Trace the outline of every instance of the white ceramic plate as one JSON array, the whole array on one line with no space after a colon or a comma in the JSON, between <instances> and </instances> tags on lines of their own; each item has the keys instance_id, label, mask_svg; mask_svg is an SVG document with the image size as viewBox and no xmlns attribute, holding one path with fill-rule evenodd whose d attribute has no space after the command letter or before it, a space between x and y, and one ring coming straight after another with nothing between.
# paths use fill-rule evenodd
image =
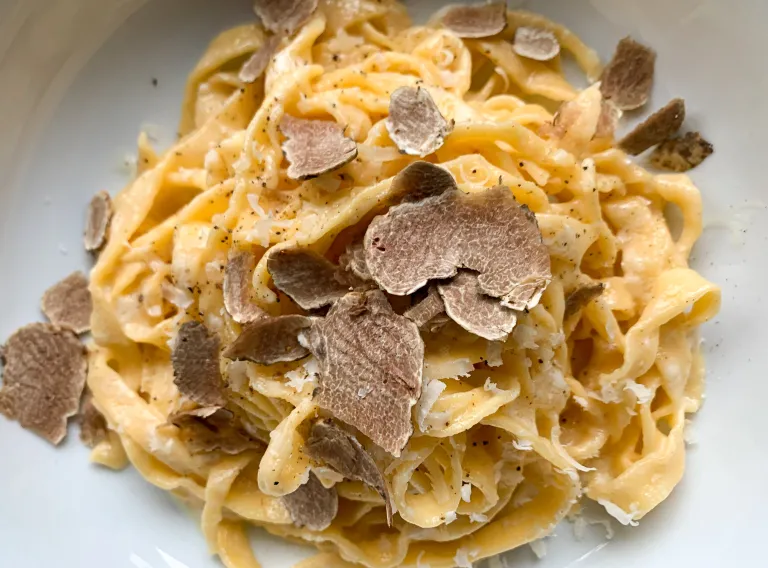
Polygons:
<instances>
[{"instance_id":1,"label":"white ceramic plate","mask_svg":"<svg viewBox=\"0 0 768 568\"><path fill-rule=\"evenodd\" d=\"M623 529L606 545L597 527L586 541L575 542L566 523L548 543L549 554L538 562L527 546L511 555L519 567L592 567L763 566L764 517L768 502L768 446L765 442L768 350L760 335L768 314L768 300L764 300L768 235L766 130L768 126L768 33L768 4L763 0L541 0L524 4L570 26L607 59L618 39L629 33L659 50L654 107L677 95L686 98L691 128L700 128L715 145L716 154L692 173L704 196L707 229L694 254L694 267L724 287L722 315L705 329L709 385L706 405L694 422L699 445L689 448L686 476L670 498L633 529ZM185 77L209 41L221 30L251 18L249 0L0 0L0 330L0 341L20 325L39 319L38 302L44 288L74 270L89 266L80 246L84 207L92 194L102 188L116 193L127 181L123 163L141 127L148 125L163 146L172 140ZM195 520L165 493L148 485L132 470L115 473L89 465L74 428L64 446L56 448L0 418L0 567L214 568ZM309 551L256 533L256 551L265 567L286 567ZM416 0L409 3L418 21L444 2Z\"/></svg>"}]
</instances>

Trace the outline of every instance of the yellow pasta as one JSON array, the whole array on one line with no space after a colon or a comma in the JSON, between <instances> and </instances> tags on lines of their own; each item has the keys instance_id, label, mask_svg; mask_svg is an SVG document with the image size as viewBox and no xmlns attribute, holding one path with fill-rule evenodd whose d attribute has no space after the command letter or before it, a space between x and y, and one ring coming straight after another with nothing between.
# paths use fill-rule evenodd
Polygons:
<instances>
[{"instance_id":1,"label":"yellow pasta","mask_svg":"<svg viewBox=\"0 0 768 568\"><path fill-rule=\"evenodd\" d=\"M592 80L600 74L598 57L567 29L529 13L509 12L506 32L487 39L461 40L435 22L411 28L402 6L393 0L323 0L313 16L292 38L284 38L260 82L241 84L236 66L265 43L266 33L257 25L243 25L216 38L190 77L182 109L181 140L159 156L141 140L147 167L116 199L109 241L90 277L94 306L88 385L109 426L109 436L94 449L93 460L117 469L128 459L147 480L200 508L202 528L211 549L230 568L258 568L243 528L252 523L282 537L304 539L325 551L299 566L438 567L464 566L546 536L581 498L596 499L626 523L635 523L666 497L683 475L685 415L699 409L704 373L696 328L718 312L720 291L687 266L688 256L701 231L701 199L687 176L655 176L632 164L622 152L594 141L602 98L596 86L580 91L566 81L557 62L531 62L515 54L508 39L518 24L549 28ZM222 371L232 394L227 406L266 447L234 455L193 453L168 418L184 404L173 381L170 343L182 322L199 319L229 345L242 329L223 308L222 283L231 249L250 247L260 258L252 279L255 301L272 316L298 311L274 291L263 254L272 247L306 246L335 261L354 235L360 234L389 193L392 177L416 158L400 153L383 127L392 90L418 84L429 91L443 115L456 124L442 147L426 159L448 168L464 192L481 192L501 182L536 215L551 256L553 279L539 305L522 315L508 341L494 344L449 324L426 339L424 389L438 393L432 403L414 411L414 434L398 458L370 449L383 472L396 515L389 528L380 494L313 462L303 452L307 422L318 415L311 376L296 382L313 360L265 366L222 359ZM340 169L303 183L287 178L278 125L283 115L336 120L358 144L359 157ZM310 471L340 494L339 514L324 532L294 526L281 498L306 481ZM543 102L574 101L581 113L562 137L551 132L552 109ZM571 318L565 311L569 294L591 282L603 282L606 291ZM683 211L683 229L675 240L663 214L670 202ZM540 105L519 98L535 94Z\"/></svg>"}]
</instances>

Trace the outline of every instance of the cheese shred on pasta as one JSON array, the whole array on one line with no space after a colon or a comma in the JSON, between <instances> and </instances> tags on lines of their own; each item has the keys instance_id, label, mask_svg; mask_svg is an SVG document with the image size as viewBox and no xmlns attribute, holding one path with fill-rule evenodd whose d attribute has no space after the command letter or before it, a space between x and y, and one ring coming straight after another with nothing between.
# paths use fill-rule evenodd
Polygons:
<instances>
[{"instance_id":1,"label":"cheese shred on pasta","mask_svg":"<svg viewBox=\"0 0 768 568\"><path fill-rule=\"evenodd\" d=\"M667 497L684 473L686 415L699 410L705 374L696 329L718 311L720 290L687 266L689 254L702 229L700 192L685 175L652 175L596 134L601 102L598 85L580 91L566 80L557 63L527 60L514 53L508 41L518 25L549 28L590 79L600 76L598 56L565 28L529 13L509 12L507 30L493 38L462 40L436 24L412 28L402 5L391 0L323 0L311 19L292 37L283 39L262 80L243 85L238 78L239 65L265 42L265 32L255 23L227 31L214 41L190 77L182 110L180 141L157 156L143 139L140 176L115 198L110 238L91 276L94 310L88 384L111 432L93 459L118 467L126 457L148 481L199 508L203 532L211 550L230 568L257 568L259 551L251 551L244 529L252 523L282 537L307 540L323 551L301 566L440 567L462 566L545 537L581 497L595 500L632 525ZM184 321L200 320L228 346L242 329L224 309L222 285L230 249L255 249L259 258L252 280L255 301L269 314L297 313L297 307L275 294L263 254L276 244L309 247L335 261L389 193L392 177L416 158L399 153L385 127L390 94L400 86L427 88L443 115L456 123L443 146L426 159L449 169L463 192L481 192L501 183L534 212L551 255L553 279L539 305L522 315L506 343L492 343L449 324L425 338L424 386L430 398L414 408L414 434L399 457L372 451L384 475L396 517L389 528L383 500L375 490L310 461L302 451L308 423L320 413L314 399L316 362L313 358L269 366L221 359L231 410L263 448L235 454L192 452L168 418L182 406L169 355L177 329ZM287 177L279 122L284 115L337 121L358 144L358 158L334 172L301 183ZM329 528L317 532L295 526L281 499L306 481L310 470L339 493L339 512ZM578 101L581 116L563 136L551 135L552 111L562 101ZM605 284L605 291L570 318L564 318L567 295L596 281ZM673 237L663 213L671 203L682 211L682 230Z\"/></svg>"}]
</instances>

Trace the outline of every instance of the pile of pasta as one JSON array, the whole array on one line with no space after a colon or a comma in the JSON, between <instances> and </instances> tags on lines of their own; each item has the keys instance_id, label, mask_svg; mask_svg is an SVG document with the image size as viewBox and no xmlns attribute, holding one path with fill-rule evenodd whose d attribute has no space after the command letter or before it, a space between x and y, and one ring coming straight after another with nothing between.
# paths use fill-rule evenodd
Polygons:
<instances>
[{"instance_id":1,"label":"pile of pasta","mask_svg":"<svg viewBox=\"0 0 768 568\"><path fill-rule=\"evenodd\" d=\"M278 536L310 542L322 551L301 566L436 567L464 566L544 537L585 497L599 502L625 523L634 524L669 495L684 473L686 415L700 409L705 373L696 329L719 309L719 289L688 267L688 256L702 229L700 193L686 175L654 175L635 164L607 137L596 136L602 99L598 88L577 89L564 78L558 59L544 63L518 56L508 42L519 25L550 30L591 81L602 71L597 55L566 29L532 13L509 11L506 30L491 38L461 39L436 23L412 28L403 6L391 0L321 0L315 13L292 37L284 37L261 80L245 83L239 73L242 63L268 41L262 26L248 23L216 38L189 78L177 144L157 155L142 136L138 177L115 198L109 239L90 277L94 308L87 383L109 427L109 436L94 449L93 460L117 468L129 462L151 483L200 508L203 531L212 551L230 568L259 567L245 530L255 524ZM223 281L232 250L252 250L258 259L251 280L254 301L271 316L303 312L273 286L264 256L275 245L310 248L335 263L387 200L394 176L418 158L400 152L384 127L393 90L416 85L427 90L454 130L427 160L448 170L464 193L478 193L503 183L535 215L551 260L552 280L536 307L522 314L506 342L491 342L450 323L424 334L423 392L434 393L429 405L414 407L413 434L398 458L359 437L383 473L395 518L390 526L381 494L359 481L350 480L304 455L307 424L322 414L312 394L318 383L315 357L271 365L220 359L229 394L226 405L256 444L240 453L194 451L168 420L186 404L175 383L170 352L181 324L199 320L227 346L243 329L224 308ZM335 120L357 144L358 156L336 171L300 182L288 176L279 124L283 116ZM282 500L307 481L310 472L339 495L338 513L328 528L318 531L295 525ZM580 118L564 133L550 130L556 105L568 100L579 104ZM575 292L598 281L605 289L575 313L567 313L567 300ZM682 211L682 227L673 235L664 216L669 204Z\"/></svg>"}]
</instances>

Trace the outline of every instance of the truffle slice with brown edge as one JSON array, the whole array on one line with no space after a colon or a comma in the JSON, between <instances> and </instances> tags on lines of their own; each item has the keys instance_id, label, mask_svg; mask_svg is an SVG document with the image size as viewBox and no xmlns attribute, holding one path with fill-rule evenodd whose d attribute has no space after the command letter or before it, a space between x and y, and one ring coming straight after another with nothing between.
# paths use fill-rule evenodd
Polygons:
<instances>
[{"instance_id":1,"label":"truffle slice with brown edge","mask_svg":"<svg viewBox=\"0 0 768 568\"><path fill-rule=\"evenodd\" d=\"M362 281L368 281L372 280L365 264L365 256L362 242L349 243L345 252L339 257L339 264L342 269L351 273Z\"/></svg>"},{"instance_id":2,"label":"truffle slice with brown edge","mask_svg":"<svg viewBox=\"0 0 768 568\"><path fill-rule=\"evenodd\" d=\"M88 207L86 215L86 222L84 236L84 247L87 252L97 252L106 244L109 227L113 213L112 201L109 195L106 191L99 191L91 200Z\"/></svg>"},{"instance_id":3,"label":"truffle slice with brown edge","mask_svg":"<svg viewBox=\"0 0 768 568\"><path fill-rule=\"evenodd\" d=\"M169 417L169 422L179 429L179 437L190 451L195 454L218 451L231 455L238 454L248 450L263 447L262 443L253 439L238 426L233 413L226 409L215 407L207 407L189 411L183 411L176 413Z\"/></svg>"},{"instance_id":4,"label":"truffle slice with brown edge","mask_svg":"<svg viewBox=\"0 0 768 568\"><path fill-rule=\"evenodd\" d=\"M244 63L239 72L238 78L244 83L253 83L261 77L266 69L270 61L279 47L281 39L279 35L270 35L265 40L262 46L254 52L250 58Z\"/></svg>"},{"instance_id":5,"label":"truffle slice with brown edge","mask_svg":"<svg viewBox=\"0 0 768 568\"><path fill-rule=\"evenodd\" d=\"M266 317L266 313L252 300L252 276L257 263L256 256L250 251L240 250L230 254L226 268L223 289L223 295L225 308L235 322L243 324L249 323Z\"/></svg>"},{"instance_id":6,"label":"truffle slice with brown edge","mask_svg":"<svg viewBox=\"0 0 768 568\"><path fill-rule=\"evenodd\" d=\"M35 323L20 328L10 336L3 349L4 370L2 387L0 391L0 412L9 418L18 421L22 427L32 431L57 446L67 435L67 419L77 414L86 379L87 363L86 350L75 334L70 330L44 323Z\"/></svg>"},{"instance_id":7,"label":"truffle slice with brown edge","mask_svg":"<svg viewBox=\"0 0 768 568\"><path fill-rule=\"evenodd\" d=\"M338 495L335 488L326 489L314 474L310 472L307 482L299 487L292 493L282 497L282 501L295 525L299 527L303 527L313 531L322 531L329 527L338 512Z\"/></svg>"},{"instance_id":8,"label":"truffle slice with brown edge","mask_svg":"<svg viewBox=\"0 0 768 568\"><path fill-rule=\"evenodd\" d=\"M620 140L619 147L631 155L637 155L673 136L682 126L685 116L685 104L683 99L677 98L655 112L644 121L638 125L628 134Z\"/></svg>"},{"instance_id":9,"label":"truffle slice with brown edge","mask_svg":"<svg viewBox=\"0 0 768 568\"><path fill-rule=\"evenodd\" d=\"M226 401L219 360L220 343L217 335L210 332L203 323L192 321L185 323L179 328L172 351L171 357L174 376L174 382L182 395L203 407L223 407Z\"/></svg>"},{"instance_id":10,"label":"truffle slice with brown edge","mask_svg":"<svg viewBox=\"0 0 768 568\"><path fill-rule=\"evenodd\" d=\"M404 168L393 178L389 193L389 201L393 204L408 202L417 202L430 197L434 197L449 191L453 191L459 189L451 173L444 168L425 161L416 161Z\"/></svg>"},{"instance_id":11,"label":"truffle slice with brown edge","mask_svg":"<svg viewBox=\"0 0 768 568\"><path fill-rule=\"evenodd\" d=\"M605 69L602 76L600 88L604 98L611 100L620 110L630 110L638 108L646 104L650 96L654 78L656 54L653 50L629 37L625 37L619 43L611 61Z\"/></svg>"},{"instance_id":12,"label":"truffle slice with brown edge","mask_svg":"<svg viewBox=\"0 0 768 568\"><path fill-rule=\"evenodd\" d=\"M314 423L305 445L304 450L311 458L325 463L346 478L363 482L377 491L385 502L388 525L392 523L392 508L387 488L382 473L371 456L360 443L355 436L341 428L329 419L323 419Z\"/></svg>"},{"instance_id":13,"label":"truffle slice with brown edge","mask_svg":"<svg viewBox=\"0 0 768 568\"><path fill-rule=\"evenodd\" d=\"M689 170L699 165L715 151L713 145L705 139L697 132L689 132L684 135L668 140L659 145L653 152L650 157L651 164L659 169L681 173Z\"/></svg>"},{"instance_id":14,"label":"truffle slice with brown edge","mask_svg":"<svg viewBox=\"0 0 768 568\"><path fill-rule=\"evenodd\" d=\"M317 8L319 0L255 0L253 7L256 14L262 21L265 28L275 33L284 33L288 35L294 34L303 24L307 22Z\"/></svg>"},{"instance_id":15,"label":"truffle slice with brown edge","mask_svg":"<svg viewBox=\"0 0 768 568\"><path fill-rule=\"evenodd\" d=\"M82 399L78 420L80 427L80 439L88 448L93 448L103 441L107 439L108 430L108 426L105 418L93 403L93 395L87 388Z\"/></svg>"},{"instance_id":16,"label":"truffle slice with brown edge","mask_svg":"<svg viewBox=\"0 0 768 568\"><path fill-rule=\"evenodd\" d=\"M89 283L87 277L80 271L71 274L44 292L41 302L41 310L52 324L70 329L78 335L89 331L92 308L92 298L88 287Z\"/></svg>"},{"instance_id":17,"label":"truffle slice with brown edge","mask_svg":"<svg viewBox=\"0 0 768 568\"><path fill-rule=\"evenodd\" d=\"M534 308L551 279L549 251L543 241L535 216L527 207L518 205L508 187L497 186L488 190L471 194L453 190L415 203L404 203L390 209L386 215L375 217L366 231L364 242L367 266L373 278L381 288L394 295L408 295L423 287L430 280L452 278L461 267L479 273L478 280L482 293L501 299L504 306L518 310Z\"/></svg>"},{"instance_id":18,"label":"truffle slice with brown edge","mask_svg":"<svg viewBox=\"0 0 768 568\"><path fill-rule=\"evenodd\" d=\"M270 251L267 261L267 269L271 276L275 287L286 294L304 310L314 310L331 304L354 288L364 284L352 274L344 271L321 255L309 249L301 248L283 248Z\"/></svg>"},{"instance_id":19,"label":"truffle slice with brown edge","mask_svg":"<svg viewBox=\"0 0 768 568\"><path fill-rule=\"evenodd\" d=\"M234 360L246 360L262 365L270 365L280 362L288 362L297 360L309 355L309 351L299 343L299 333L312 325L312 319L301 315L282 315L284 316L269 317L246 325L239 336L224 352L224 357Z\"/></svg>"},{"instance_id":20,"label":"truffle slice with brown edge","mask_svg":"<svg viewBox=\"0 0 768 568\"><path fill-rule=\"evenodd\" d=\"M437 287L444 303L446 312L452 320L471 333L492 341L505 341L517 323L517 312L503 305L498 298L494 298L483 293L479 286L477 273L461 269L456 276L449 281L440 283Z\"/></svg>"},{"instance_id":21,"label":"truffle slice with brown edge","mask_svg":"<svg viewBox=\"0 0 768 568\"><path fill-rule=\"evenodd\" d=\"M313 178L337 169L351 161L357 156L358 151L355 141L345 136L342 127L335 122L323 120L307 120L284 115L280 123L280 129L287 138L282 147L287 159L290 163L287 172L288 177L298 180L304 180Z\"/></svg>"},{"instance_id":22,"label":"truffle slice with brown edge","mask_svg":"<svg viewBox=\"0 0 768 568\"><path fill-rule=\"evenodd\" d=\"M598 284L582 286L578 288L566 297L563 320L566 320L577 313L586 306L593 300L601 295L606 287L603 283L596 283Z\"/></svg>"},{"instance_id":23,"label":"truffle slice with brown edge","mask_svg":"<svg viewBox=\"0 0 768 568\"><path fill-rule=\"evenodd\" d=\"M502 32L507 27L506 8L506 2L492 2L492 3L469 5L457 5L452 7L443 15L442 20L443 25L459 37L464 38L484 38L496 35Z\"/></svg>"},{"instance_id":24,"label":"truffle slice with brown edge","mask_svg":"<svg viewBox=\"0 0 768 568\"><path fill-rule=\"evenodd\" d=\"M396 144L400 151L406 154L424 157L434 152L443 145L445 137L449 134L451 127L443 116L429 93L425 88L404 86L397 89L391 94L389 109L389 115L385 122L386 127L392 141Z\"/></svg>"},{"instance_id":25,"label":"truffle slice with brown edge","mask_svg":"<svg viewBox=\"0 0 768 568\"><path fill-rule=\"evenodd\" d=\"M385 450L398 457L412 433L411 409L420 396L424 355L424 345L416 325L393 311L385 295L379 290L349 293L334 304L325 318L316 322L308 333L309 347L320 363L319 387L316 391L316 399L319 405L340 420L356 428ZM359 392L367 392L366 396L360 397Z\"/></svg>"},{"instance_id":26,"label":"truffle slice with brown edge","mask_svg":"<svg viewBox=\"0 0 768 568\"><path fill-rule=\"evenodd\" d=\"M435 317L445 313L445 305L438 291L437 286L430 285L427 296L423 299L404 312L403 316L412 321L421 329L425 328L429 322L433 321Z\"/></svg>"},{"instance_id":27,"label":"truffle slice with brown edge","mask_svg":"<svg viewBox=\"0 0 768 568\"><path fill-rule=\"evenodd\" d=\"M528 59L539 61L548 61L558 56L560 52L560 45L554 33L548 30L539 28L522 26L516 29L513 44L513 50L519 55Z\"/></svg>"}]
</instances>

